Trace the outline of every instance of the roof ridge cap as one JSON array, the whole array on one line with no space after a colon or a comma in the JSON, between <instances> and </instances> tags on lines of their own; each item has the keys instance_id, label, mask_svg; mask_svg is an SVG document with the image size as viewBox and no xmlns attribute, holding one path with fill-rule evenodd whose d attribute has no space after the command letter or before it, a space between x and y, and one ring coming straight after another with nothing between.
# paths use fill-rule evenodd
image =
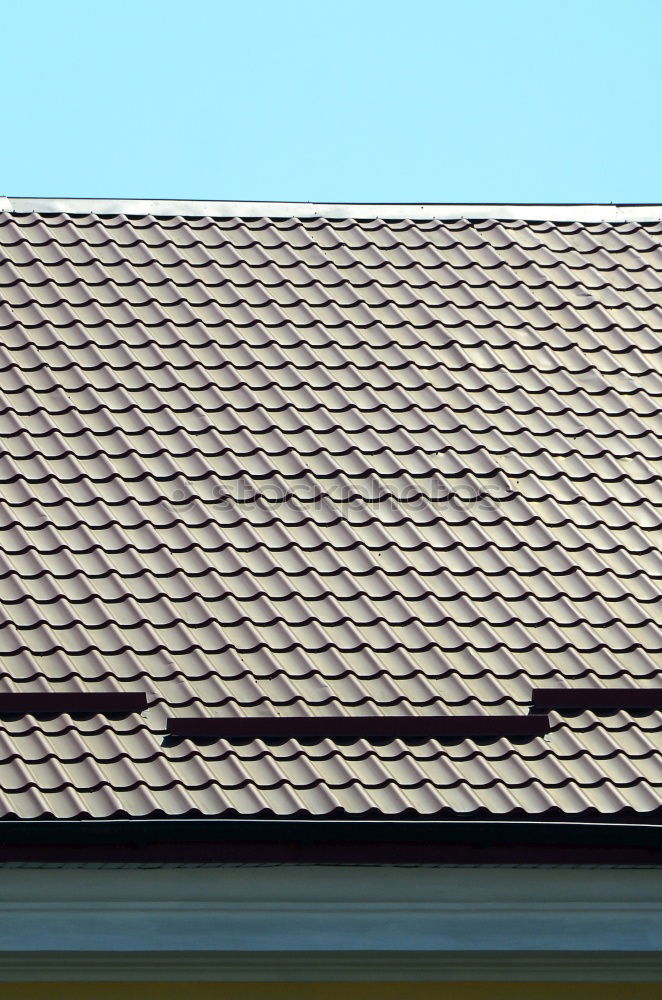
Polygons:
<instances>
[{"instance_id":1,"label":"roof ridge cap","mask_svg":"<svg viewBox=\"0 0 662 1000\"><path fill-rule=\"evenodd\" d=\"M313 219L317 218L371 220L378 219L424 221L479 220L600 223L637 222L662 222L662 204L519 203L359 203L204 200L76 198L0 196L0 210L19 214L120 215L203 218L286 218Z\"/></svg>"}]
</instances>

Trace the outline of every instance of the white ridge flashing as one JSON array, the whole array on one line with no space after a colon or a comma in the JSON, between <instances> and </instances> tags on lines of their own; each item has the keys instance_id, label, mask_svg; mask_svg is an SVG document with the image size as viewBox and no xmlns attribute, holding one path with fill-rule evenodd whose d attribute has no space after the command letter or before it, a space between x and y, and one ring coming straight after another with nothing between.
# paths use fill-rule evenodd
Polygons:
<instances>
[{"instance_id":1,"label":"white ridge flashing","mask_svg":"<svg viewBox=\"0 0 662 1000\"><path fill-rule=\"evenodd\" d=\"M308 219L320 218L366 220L477 220L573 222L586 223L662 222L662 204L510 204L456 203L444 204L330 203L294 202L178 200L111 199L16 197L0 197L0 210L20 214L114 215L207 218L285 218Z\"/></svg>"}]
</instances>

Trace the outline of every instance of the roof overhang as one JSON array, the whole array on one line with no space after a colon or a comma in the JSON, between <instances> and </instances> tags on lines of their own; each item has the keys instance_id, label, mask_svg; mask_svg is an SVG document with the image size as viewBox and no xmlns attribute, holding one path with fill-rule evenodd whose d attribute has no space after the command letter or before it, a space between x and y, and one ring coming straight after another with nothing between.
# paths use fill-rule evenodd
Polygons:
<instances>
[{"instance_id":1,"label":"roof overhang","mask_svg":"<svg viewBox=\"0 0 662 1000\"><path fill-rule=\"evenodd\" d=\"M0 825L0 862L142 862L247 863L514 864L553 864L662 865L662 824L541 821L367 820L203 819L140 819L3 821Z\"/></svg>"},{"instance_id":2,"label":"roof overhang","mask_svg":"<svg viewBox=\"0 0 662 1000\"><path fill-rule=\"evenodd\" d=\"M20 214L114 215L203 218L280 218L313 219L317 218L367 220L477 220L574 222L587 223L662 222L662 204L540 204L452 203L328 203L206 200L174 200L34 197L0 197L0 210Z\"/></svg>"}]
</instances>

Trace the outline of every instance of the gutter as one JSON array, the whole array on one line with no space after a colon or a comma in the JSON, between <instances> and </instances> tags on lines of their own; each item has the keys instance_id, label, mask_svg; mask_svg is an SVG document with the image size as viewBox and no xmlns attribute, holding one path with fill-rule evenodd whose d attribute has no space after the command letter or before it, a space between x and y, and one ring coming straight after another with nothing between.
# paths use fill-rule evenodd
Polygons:
<instances>
[{"instance_id":1,"label":"gutter","mask_svg":"<svg viewBox=\"0 0 662 1000\"><path fill-rule=\"evenodd\" d=\"M0 863L23 862L212 863L403 864L521 864L662 865L662 825L637 823L594 823L551 821L362 820L270 819L43 820L0 822Z\"/></svg>"}]
</instances>

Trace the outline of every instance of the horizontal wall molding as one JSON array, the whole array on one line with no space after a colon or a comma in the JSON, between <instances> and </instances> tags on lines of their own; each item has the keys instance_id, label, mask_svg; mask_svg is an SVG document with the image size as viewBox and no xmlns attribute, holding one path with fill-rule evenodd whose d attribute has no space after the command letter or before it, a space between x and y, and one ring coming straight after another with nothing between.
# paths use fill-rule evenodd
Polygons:
<instances>
[{"instance_id":1,"label":"horizontal wall molding","mask_svg":"<svg viewBox=\"0 0 662 1000\"><path fill-rule=\"evenodd\" d=\"M377 952L339 953L335 955L305 952L247 954L172 952L156 956L144 952L90 953L34 953L0 954L0 982L24 981L39 982L59 981L228 982L396 982L475 981L558 982L662 982L662 956L643 953L622 953L607 955L597 953L521 954L466 953L446 954Z\"/></svg>"}]
</instances>

